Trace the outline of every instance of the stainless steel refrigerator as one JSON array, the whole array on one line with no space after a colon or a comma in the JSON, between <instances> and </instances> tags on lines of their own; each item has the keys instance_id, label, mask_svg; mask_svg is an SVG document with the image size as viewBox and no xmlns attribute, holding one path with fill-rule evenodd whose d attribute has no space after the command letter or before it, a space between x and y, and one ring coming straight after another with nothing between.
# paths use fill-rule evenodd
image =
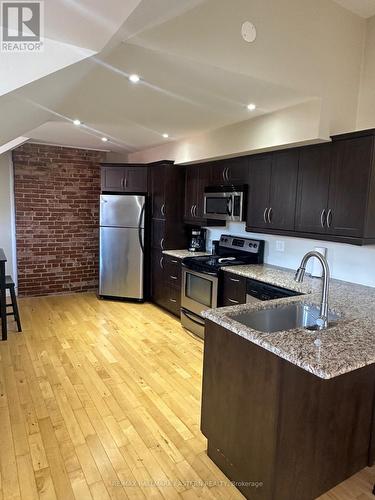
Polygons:
<instances>
[{"instance_id":1,"label":"stainless steel refrigerator","mask_svg":"<svg viewBox=\"0 0 375 500\"><path fill-rule=\"evenodd\" d=\"M116 195L106 194L100 196L100 262L99 295L103 296L143 300L144 296L144 243L145 221L145 209L146 197L141 195Z\"/></svg>"}]
</instances>

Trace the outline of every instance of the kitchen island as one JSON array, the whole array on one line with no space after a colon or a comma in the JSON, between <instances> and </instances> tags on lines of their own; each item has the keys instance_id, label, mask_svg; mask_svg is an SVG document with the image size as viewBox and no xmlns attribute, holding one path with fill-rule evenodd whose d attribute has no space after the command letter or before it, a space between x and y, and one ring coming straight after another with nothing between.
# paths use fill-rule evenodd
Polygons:
<instances>
[{"instance_id":1,"label":"kitchen island","mask_svg":"<svg viewBox=\"0 0 375 500\"><path fill-rule=\"evenodd\" d=\"M333 280L331 284L330 309L339 315L338 322L326 331L314 332L303 329L266 333L255 331L241 322L241 315L253 310L272 308L298 302L319 304L321 280L309 280L301 286L293 281L294 272L268 266L237 266L226 271L302 292L306 295L273 301L229 307L206 311L201 428L208 440L208 455L237 486L247 498L267 500L312 500L361 469L374 463L375 455L374 420L373 416L375 379L375 289Z\"/></svg>"}]
</instances>

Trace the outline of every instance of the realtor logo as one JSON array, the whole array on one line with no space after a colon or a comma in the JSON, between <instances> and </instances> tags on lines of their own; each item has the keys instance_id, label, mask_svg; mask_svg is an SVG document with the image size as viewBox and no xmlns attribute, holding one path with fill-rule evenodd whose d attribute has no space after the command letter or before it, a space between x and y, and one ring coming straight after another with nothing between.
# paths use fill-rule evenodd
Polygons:
<instances>
[{"instance_id":1,"label":"realtor logo","mask_svg":"<svg viewBox=\"0 0 375 500\"><path fill-rule=\"evenodd\" d=\"M6 52L39 52L43 50L44 20L44 6L43 2L27 1L1 1L1 51Z\"/></svg>"}]
</instances>

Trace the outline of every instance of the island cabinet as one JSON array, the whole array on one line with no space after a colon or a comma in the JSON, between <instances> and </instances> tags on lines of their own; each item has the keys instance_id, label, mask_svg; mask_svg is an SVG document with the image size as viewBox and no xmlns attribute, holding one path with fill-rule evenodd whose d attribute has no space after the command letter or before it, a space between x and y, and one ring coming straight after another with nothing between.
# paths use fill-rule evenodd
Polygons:
<instances>
[{"instance_id":1,"label":"island cabinet","mask_svg":"<svg viewBox=\"0 0 375 500\"><path fill-rule=\"evenodd\" d=\"M298 170L298 150L294 149L257 156L250 159L249 176L249 195L246 226L247 231L255 231L261 228L267 232L294 231Z\"/></svg>"},{"instance_id":2,"label":"island cabinet","mask_svg":"<svg viewBox=\"0 0 375 500\"><path fill-rule=\"evenodd\" d=\"M148 188L148 167L144 166L128 164L125 165L121 164L102 164L101 173L101 190L105 192L130 193L146 193Z\"/></svg>"},{"instance_id":3,"label":"island cabinet","mask_svg":"<svg viewBox=\"0 0 375 500\"><path fill-rule=\"evenodd\" d=\"M254 500L313 500L350 476L374 462L373 418L375 375L375 365L371 365L331 379L322 379L302 369L207 319L205 334L202 399L201 430L208 440L208 455L230 480L237 482L239 488L246 498Z\"/></svg>"}]
</instances>

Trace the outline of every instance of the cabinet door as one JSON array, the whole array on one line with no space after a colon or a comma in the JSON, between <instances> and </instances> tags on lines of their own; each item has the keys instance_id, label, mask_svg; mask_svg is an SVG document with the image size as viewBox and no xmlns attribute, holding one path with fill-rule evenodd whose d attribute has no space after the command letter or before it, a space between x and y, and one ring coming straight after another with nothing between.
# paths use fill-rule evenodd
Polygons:
<instances>
[{"instance_id":1,"label":"cabinet door","mask_svg":"<svg viewBox=\"0 0 375 500\"><path fill-rule=\"evenodd\" d=\"M231 306L239 304L244 304L246 301L246 278L229 272L224 272L222 284L221 302L221 306Z\"/></svg>"},{"instance_id":2,"label":"cabinet door","mask_svg":"<svg viewBox=\"0 0 375 500\"><path fill-rule=\"evenodd\" d=\"M213 162L210 166L210 176L209 181L210 185L214 186L219 185L224 185L228 184L228 181L226 177L227 165L225 160L223 161Z\"/></svg>"},{"instance_id":3,"label":"cabinet door","mask_svg":"<svg viewBox=\"0 0 375 500\"><path fill-rule=\"evenodd\" d=\"M297 186L298 168L298 153L296 149L291 151L285 151L274 153L272 163L271 187L270 192L270 206L267 218L271 229L286 230L294 230L295 220Z\"/></svg>"},{"instance_id":4,"label":"cabinet door","mask_svg":"<svg viewBox=\"0 0 375 500\"><path fill-rule=\"evenodd\" d=\"M227 168L226 173L227 183L234 185L239 185L248 184L249 164L249 160L247 156L242 158L237 158L226 160L226 164Z\"/></svg>"},{"instance_id":5,"label":"cabinet door","mask_svg":"<svg viewBox=\"0 0 375 500\"><path fill-rule=\"evenodd\" d=\"M210 166L206 165L199 165L197 168L198 178L197 185L196 202L195 217L200 219L204 218L204 194L205 188L209 185L210 175Z\"/></svg>"},{"instance_id":6,"label":"cabinet door","mask_svg":"<svg viewBox=\"0 0 375 500\"><path fill-rule=\"evenodd\" d=\"M165 307L167 300L167 293L168 293L164 278L164 259L163 254L159 251L153 250L151 258L151 292L152 300L161 307Z\"/></svg>"},{"instance_id":7,"label":"cabinet door","mask_svg":"<svg viewBox=\"0 0 375 500\"><path fill-rule=\"evenodd\" d=\"M189 221L195 219L196 208L197 202L198 178L199 174L198 171L198 167L194 166L189 166L186 168L185 181L185 201L184 218Z\"/></svg>"},{"instance_id":8,"label":"cabinet door","mask_svg":"<svg viewBox=\"0 0 375 500\"><path fill-rule=\"evenodd\" d=\"M347 140L340 140L333 143L333 153L331 177L328 208L329 210L327 217L328 233L339 236L358 237L363 236L368 191L372 164L373 148L373 137L363 137Z\"/></svg>"},{"instance_id":9,"label":"cabinet door","mask_svg":"<svg viewBox=\"0 0 375 500\"><path fill-rule=\"evenodd\" d=\"M152 218L161 219L165 219L165 172L166 168L164 165L158 166L151 166L149 171L150 179L150 187L152 203Z\"/></svg>"},{"instance_id":10,"label":"cabinet door","mask_svg":"<svg viewBox=\"0 0 375 500\"><path fill-rule=\"evenodd\" d=\"M102 167L101 175L102 177L102 183L101 181L103 191L122 192L124 189L125 169L120 166L115 166L113 167Z\"/></svg>"},{"instance_id":11,"label":"cabinet door","mask_svg":"<svg viewBox=\"0 0 375 500\"><path fill-rule=\"evenodd\" d=\"M266 155L259 157L255 157L250 160L249 181L249 194L246 225L247 229L266 228L270 226L266 217L270 206L270 184L272 164L272 155Z\"/></svg>"},{"instance_id":12,"label":"cabinet door","mask_svg":"<svg viewBox=\"0 0 375 500\"><path fill-rule=\"evenodd\" d=\"M325 144L320 146L307 147L300 150L297 196L296 221L295 229L298 231L312 233L325 233L327 227L326 222L330 176L331 144Z\"/></svg>"},{"instance_id":13,"label":"cabinet door","mask_svg":"<svg viewBox=\"0 0 375 500\"><path fill-rule=\"evenodd\" d=\"M147 167L127 167L123 170L125 171L124 186L124 192L147 192Z\"/></svg>"},{"instance_id":14,"label":"cabinet door","mask_svg":"<svg viewBox=\"0 0 375 500\"><path fill-rule=\"evenodd\" d=\"M160 251L168 249L167 247L166 234L166 225L164 220L159 220L153 219L151 223L151 242L152 248L157 249Z\"/></svg>"}]
</instances>

